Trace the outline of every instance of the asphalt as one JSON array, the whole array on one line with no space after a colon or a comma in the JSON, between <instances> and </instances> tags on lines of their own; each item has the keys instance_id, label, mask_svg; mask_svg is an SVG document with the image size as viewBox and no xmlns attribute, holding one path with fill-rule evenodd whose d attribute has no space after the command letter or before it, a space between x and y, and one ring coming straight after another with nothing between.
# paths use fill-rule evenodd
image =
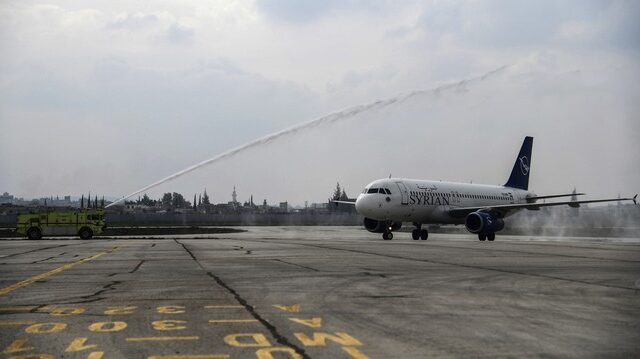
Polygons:
<instances>
[{"instance_id":1,"label":"asphalt","mask_svg":"<svg viewBox=\"0 0 640 359\"><path fill-rule=\"evenodd\" d=\"M248 227L248 232L207 236L183 236L125 239L4 240L0 241L0 358L163 358L168 359L263 358L359 358L492 357L640 357L640 239L508 237L499 235L495 242L481 242L470 235L431 234L429 241L412 241L407 233L398 233L391 242L357 228L325 227Z\"/></svg>"}]
</instances>

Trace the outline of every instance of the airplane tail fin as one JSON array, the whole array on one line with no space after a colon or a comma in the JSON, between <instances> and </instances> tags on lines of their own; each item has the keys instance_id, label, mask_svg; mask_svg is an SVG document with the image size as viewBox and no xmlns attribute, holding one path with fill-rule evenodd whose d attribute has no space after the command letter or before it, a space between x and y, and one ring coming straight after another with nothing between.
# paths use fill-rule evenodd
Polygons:
<instances>
[{"instance_id":1,"label":"airplane tail fin","mask_svg":"<svg viewBox=\"0 0 640 359\"><path fill-rule=\"evenodd\" d=\"M514 164L511 174L508 180L505 184L506 187L516 188L526 190L528 189L529 176L531 167L531 157L533 141L533 137L527 136L524 140L519 153Z\"/></svg>"}]
</instances>

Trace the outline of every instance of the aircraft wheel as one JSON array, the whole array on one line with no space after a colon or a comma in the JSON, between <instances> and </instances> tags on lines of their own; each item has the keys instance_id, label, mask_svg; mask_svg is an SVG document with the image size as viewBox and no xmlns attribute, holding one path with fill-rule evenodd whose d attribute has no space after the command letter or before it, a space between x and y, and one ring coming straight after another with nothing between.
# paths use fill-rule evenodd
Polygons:
<instances>
[{"instance_id":1,"label":"aircraft wheel","mask_svg":"<svg viewBox=\"0 0 640 359\"><path fill-rule=\"evenodd\" d=\"M480 233L479 232L478 237L480 241L485 241L487 239L487 235L482 233Z\"/></svg>"},{"instance_id":2,"label":"aircraft wheel","mask_svg":"<svg viewBox=\"0 0 640 359\"><path fill-rule=\"evenodd\" d=\"M92 238L93 234L92 230L88 228L82 228L79 233L80 238L84 240Z\"/></svg>"},{"instance_id":3,"label":"aircraft wheel","mask_svg":"<svg viewBox=\"0 0 640 359\"><path fill-rule=\"evenodd\" d=\"M383 233L383 239L386 240L391 240L393 239L393 235L392 232L387 232Z\"/></svg>"},{"instance_id":4,"label":"aircraft wheel","mask_svg":"<svg viewBox=\"0 0 640 359\"><path fill-rule=\"evenodd\" d=\"M490 233L488 234L487 235L487 240L490 241L494 241L495 239L495 233Z\"/></svg>"},{"instance_id":5,"label":"aircraft wheel","mask_svg":"<svg viewBox=\"0 0 640 359\"><path fill-rule=\"evenodd\" d=\"M412 232L412 239L415 240L419 240L420 238L420 231L418 229L414 229Z\"/></svg>"},{"instance_id":6,"label":"aircraft wheel","mask_svg":"<svg viewBox=\"0 0 640 359\"><path fill-rule=\"evenodd\" d=\"M420 239L423 240L427 240L428 238L428 231L426 229L422 229L421 231L420 229Z\"/></svg>"},{"instance_id":7,"label":"aircraft wheel","mask_svg":"<svg viewBox=\"0 0 640 359\"><path fill-rule=\"evenodd\" d=\"M27 232L27 237L32 240L38 240L42 238L42 234L39 228L35 227L31 227Z\"/></svg>"}]
</instances>

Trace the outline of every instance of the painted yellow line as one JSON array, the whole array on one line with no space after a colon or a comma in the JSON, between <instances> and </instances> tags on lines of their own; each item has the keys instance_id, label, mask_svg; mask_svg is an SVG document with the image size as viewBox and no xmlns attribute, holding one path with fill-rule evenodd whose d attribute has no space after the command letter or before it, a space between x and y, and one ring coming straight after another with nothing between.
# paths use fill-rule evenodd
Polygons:
<instances>
[{"instance_id":1,"label":"painted yellow line","mask_svg":"<svg viewBox=\"0 0 640 359\"><path fill-rule=\"evenodd\" d=\"M30 325L35 323L35 321L0 321L0 326L4 326L21 325Z\"/></svg>"},{"instance_id":2,"label":"painted yellow line","mask_svg":"<svg viewBox=\"0 0 640 359\"><path fill-rule=\"evenodd\" d=\"M225 309L240 308L244 308L244 306L240 305L208 305L203 308L210 309Z\"/></svg>"},{"instance_id":3,"label":"painted yellow line","mask_svg":"<svg viewBox=\"0 0 640 359\"><path fill-rule=\"evenodd\" d=\"M79 265L97 258L110 253L117 249L119 247L114 247L113 249L103 252L97 254L90 257L85 258L75 262L69 263L57 268L50 271L37 275L16 283L7 287L0 288L0 295L5 295L15 290L29 285L35 282L49 277L56 274L72 268Z\"/></svg>"},{"instance_id":4,"label":"painted yellow line","mask_svg":"<svg viewBox=\"0 0 640 359\"><path fill-rule=\"evenodd\" d=\"M0 313L11 312L28 312L38 307L34 306L22 306L20 307L0 307Z\"/></svg>"},{"instance_id":5,"label":"painted yellow line","mask_svg":"<svg viewBox=\"0 0 640 359\"><path fill-rule=\"evenodd\" d=\"M134 337L126 338L126 341L132 342L149 341L164 341L185 340L197 340L200 338L197 336L176 336L172 337L166 336L163 336L159 337Z\"/></svg>"},{"instance_id":6,"label":"painted yellow line","mask_svg":"<svg viewBox=\"0 0 640 359\"><path fill-rule=\"evenodd\" d=\"M230 356L225 354L206 354L202 355L168 355L158 356L156 355L147 357L147 359L226 359L230 358Z\"/></svg>"},{"instance_id":7,"label":"painted yellow line","mask_svg":"<svg viewBox=\"0 0 640 359\"><path fill-rule=\"evenodd\" d=\"M251 323L258 322L258 320L254 319L223 319L219 320L210 320L207 322L215 324L222 323Z\"/></svg>"}]
</instances>

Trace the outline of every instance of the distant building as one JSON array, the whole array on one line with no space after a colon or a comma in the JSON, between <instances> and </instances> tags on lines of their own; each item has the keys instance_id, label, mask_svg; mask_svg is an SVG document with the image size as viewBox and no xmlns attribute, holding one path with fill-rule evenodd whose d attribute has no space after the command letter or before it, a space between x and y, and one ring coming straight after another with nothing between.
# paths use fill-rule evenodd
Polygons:
<instances>
[{"instance_id":1,"label":"distant building","mask_svg":"<svg viewBox=\"0 0 640 359\"><path fill-rule=\"evenodd\" d=\"M278 207L279 211L284 213L288 212L289 208L288 203L287 201L283 202L280 202Z\"/></svg>"},{"instance_id":2,"label":"distant building","mask_svg":"<svg viewBox=\"0 0 640 359\"><path fill-rule=\"evenodd\" d=\"M7 192L5 192L1 195L0 196L0 204L13 204L15 199L13 195L11 195Z\"/></svg>"}]
</instances>

